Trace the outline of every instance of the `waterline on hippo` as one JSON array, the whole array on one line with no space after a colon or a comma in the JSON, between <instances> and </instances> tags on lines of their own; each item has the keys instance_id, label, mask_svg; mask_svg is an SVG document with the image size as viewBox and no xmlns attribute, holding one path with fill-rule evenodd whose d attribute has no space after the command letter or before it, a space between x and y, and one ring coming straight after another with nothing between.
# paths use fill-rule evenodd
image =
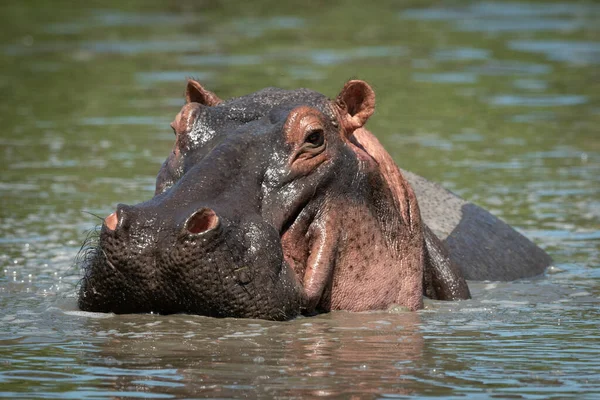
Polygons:
<instances>
[{"instance_id":1,"label":"waterline on hippo","mask_svg":"<svg viewBox=\"0 0 600 400\"><path fill-rule=\"evenodd\" d=\"M307 88L290 91L269 87L253 94L224 101L192 79L186 88L186 103L171 125L176 135L173 150L157 175L155 197L134 206L121 205L104 220L97 243L80 262L84 272L79 297L81 310L122 313L191 313L220 317L243 317L282 320L338 309L356 311L383 309L396 304L415 311L423 307L423 295L443 301L470 298L465 278L490 279L514 279L541 274L551 259L539 248L492 215L416 175L402 173L376 138L363 127L375 109L375 94L368 84L359 80L348 81L334 101Z\"/></svg>"}]
</instances>

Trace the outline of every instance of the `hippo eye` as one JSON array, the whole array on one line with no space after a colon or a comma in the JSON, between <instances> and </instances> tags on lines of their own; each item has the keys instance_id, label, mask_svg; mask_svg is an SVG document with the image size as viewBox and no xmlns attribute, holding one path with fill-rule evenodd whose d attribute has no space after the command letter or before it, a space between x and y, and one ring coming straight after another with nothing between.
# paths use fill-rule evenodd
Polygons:
<instances>
[{"instance_id":1,"label":"hippo eye","mask_svg":"<svg viewBox=\"0 0 600 400\"><path fill-rule=\"evenodd\" d=\"M315 147L317 147L321 146L324 142L324 133L322 129L316 129L308 133L305 139L305 143L307 143Z\"/></svg>"}]
</instances>

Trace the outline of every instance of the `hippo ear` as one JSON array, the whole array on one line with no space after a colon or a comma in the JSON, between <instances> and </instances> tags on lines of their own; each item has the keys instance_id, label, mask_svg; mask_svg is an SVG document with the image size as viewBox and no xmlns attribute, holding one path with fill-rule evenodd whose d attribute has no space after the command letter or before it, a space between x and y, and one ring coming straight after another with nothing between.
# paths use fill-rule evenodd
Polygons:
<instances>
[{"instance_id":1,"label":"hippo ear","mask_svg":"<svg viewBox=\"0 0 600 400\"><path fill-rule=\"evenodd\" d=\"M208 106L214 106L219 104L223 101L219 97L212 92L206 89L197 81L193 79L188 79L185 96L186 98L186 103L194 102L202 104Z\"/></svg>"},{"instance_id":2,"label":"hippo ear","mask_svg":"<svg viewBox=\"0 0 600 400\"><path fill-rule=\"evenodd\" d=\"M365 82L361 80L350 80L344 86L342 90L335 100L335 105L341 117L345 129L350 132L362 127L373 113L375 108L375 94L372 88Z\"/></svg>"}]
</instances>

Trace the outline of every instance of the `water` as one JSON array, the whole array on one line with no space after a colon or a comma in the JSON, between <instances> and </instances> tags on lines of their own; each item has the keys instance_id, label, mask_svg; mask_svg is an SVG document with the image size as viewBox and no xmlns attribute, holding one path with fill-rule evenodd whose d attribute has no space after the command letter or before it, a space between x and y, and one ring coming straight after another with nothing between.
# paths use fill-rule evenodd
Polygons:
<instances>
[{"instance_id":1,"label":"water","mask_svg":"<svg viewBox=\"0 0 600 400\"><path fill-rule=\"evenodd\" d=\"M0 122L1 192L0 225L0 398L229 398L233 397L444 398L594 398L600 394L600 78L600 8L596 2L392 2L366 8L363 2L307 2L301 7L263 1L224 6L192 2L140 1L122 2L3 2L0 6ZM152 196L155 173L171 148L173 137L168 125L180 107L186 76L195 76L223 98L249 93L266 86L309 87L335 97L347 78L358 77L372 83L378 96L377 112L369 124L399 164L443 185L497 214L526 234L552 255L556 264L540 279L512 283L472 282L473 300L453 303L427 302L425 310L417 313L334 313L282 323L175 315L105 315L78 312L75 293L80 275L72 263L86 232L121 202L134 204Z\"/></svg>"}]
</instances>

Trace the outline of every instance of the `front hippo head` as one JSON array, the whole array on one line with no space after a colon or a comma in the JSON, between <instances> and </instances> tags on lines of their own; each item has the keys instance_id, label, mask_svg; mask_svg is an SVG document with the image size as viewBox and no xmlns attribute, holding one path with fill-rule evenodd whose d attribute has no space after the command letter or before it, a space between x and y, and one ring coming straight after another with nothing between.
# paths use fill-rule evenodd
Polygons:
<instances>
[{"instance_id":1,"label":"front hippo head","mask_svg":"<svg viewBox=\"0 0 600 400\"><path fill-rule=\"evenodd\" d=\"M186 94L187 102L172 124L176 137L174 149L158 174L155 198L135 206L121 205L104 220L98 245L86 259L78 306L83 310L122 313L158 312L166 314L180 312L222 317L228 316L273 319L288 319L300 313L306 302L304 292L293 270L284 259L281 236L305 205L336 167L331 160L335 143L326 143L325 137L334 135L338 130L336 118L325 96L308 90L290 91L267 89L249 96L224 102L191 80ZM318 164L330 163L317 171Z\"/></svg>"},{"instance_id":2,"label":"front hippo head","mask_svg":"<svg viewBox=\"0 0 600 400\"><path fill-rule=\"evenodd\" d=\"M155 197L135 206L120 205L103 223L98 246L84 259L84 274L78 302L82 310L122 313L156 312L161 313L185 312L211 316L287 319L303 313L336 309L359 310L381 309L397 303L414 310L422 307L424 251L423 230L415 195L383 147L363 126L374 110L374 92L363 81L349 81L334 102L314 91L303 89L289 91L271 88L238 98L223 101L191 79L186 89L186 103L172 124L176 138L173 150L158 173Z\"/></svg>"}]
</instances>

